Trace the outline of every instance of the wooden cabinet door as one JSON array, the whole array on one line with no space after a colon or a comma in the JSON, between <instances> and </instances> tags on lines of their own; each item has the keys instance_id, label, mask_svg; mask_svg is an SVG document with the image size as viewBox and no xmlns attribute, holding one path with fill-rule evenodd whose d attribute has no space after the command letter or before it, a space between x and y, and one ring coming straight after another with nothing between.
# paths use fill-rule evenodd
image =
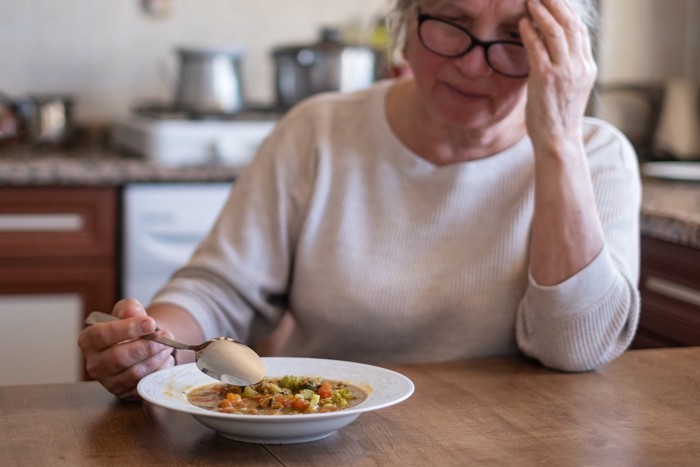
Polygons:
<instances>
[{"instance_id":1,"label":"wooden cabinet door","mask_svg":"<svg viewBox=\"0 0 700 467\"><path fill-rule=\"evenodd\" d=\"M638 333L633 346L639 348L700 345L700 250L649 238L642 238L642 266L640 282L640 288L642 300L642 309Z\"/></svg>"},{"instance_id":2,"label":"wooden cabinet door","mask_svg":"<svg viewBox=\"0 0 700 467\"><path fill-rule=\"evenodd\" d=\"M13 360L4 362L7 371L0 371L0 384L67 382L72 379L85 379L84 365L76 341L77 334L83 326L82 321L91 310L110 311L116 299L117 282L116 244L118 188L60 187L0 187L0 319L3 324L3 333L10 333L6 345L0 340L0 353L13 356ZM33 375L14 366L18 360L39 368ZM28 344L23 352L2 345L16 347L15 343L23 341ZM57 366L65 369L56 372Z\"/></svg>"}]
</instances>

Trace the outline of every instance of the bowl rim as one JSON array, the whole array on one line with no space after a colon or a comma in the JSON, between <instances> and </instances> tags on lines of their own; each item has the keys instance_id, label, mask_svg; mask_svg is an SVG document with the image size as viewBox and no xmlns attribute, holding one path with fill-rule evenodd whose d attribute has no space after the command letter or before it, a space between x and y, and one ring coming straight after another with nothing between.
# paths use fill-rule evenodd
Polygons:
<instances>
[{"instance_id":1,"label":"bowl rim","mask_svg":"<svg viewBox=\"0 0 700 467\"><path fill-rule=\"evenodd\" d=\"M241 422L264 423L295 423L304 420L309 421L344 417L385 408L399 403L409 398L415 390L415 385L409 378L395 371L378 366L356 362L318 358L296 357L263 357L264 364L273 368L290 363L298 364L325 365L332 365L338 368L351 368L357 371L367 371L370 375L383 377L382 385L377 385L377 380L369 377L370 381L355 381L348 378L310 374L309 376L320 376L329 379L342 380L359 387L367 392L367 398L356 406L332 412L301 414L272 415L268 414L232 414L213 411L192 405L187 399L187 393L197 387L219 381L200 372L194 363L185 364L160 370L144 377L137 385L138 394L147 402L172 410L190 414L196 417L206 417ZM387 384L397 384L396 394L390 397L384 397L382 393ZM170 383L154 394L150 386L165 381ZM272 374L271 377L281 377L285 374ZM373 386L371 381L376 381Z\"/></svg>"}]
</instances>

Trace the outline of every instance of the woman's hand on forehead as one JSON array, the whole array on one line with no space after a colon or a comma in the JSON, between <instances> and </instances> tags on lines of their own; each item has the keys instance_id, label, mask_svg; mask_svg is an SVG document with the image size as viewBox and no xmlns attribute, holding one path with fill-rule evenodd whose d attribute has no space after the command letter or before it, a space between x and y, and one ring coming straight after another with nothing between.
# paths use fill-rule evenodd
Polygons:
<instances>
[{"instance_id":1,"label":"woman's hand on forehead","mask_svg":"<svg viewBox=\"0 0 700 467\"><path fill-rule=\"evenodd\" d=\"M527 111L528 130L534 142L545 142L553 138L571 140L579 135L583 117L588 100L597 72L597 66L593 57L590 37L587 29L568 0L527 0L528 16L521 21L520 26L521 35L528 54L530 65Z\"/></svg>"}]
</instances>

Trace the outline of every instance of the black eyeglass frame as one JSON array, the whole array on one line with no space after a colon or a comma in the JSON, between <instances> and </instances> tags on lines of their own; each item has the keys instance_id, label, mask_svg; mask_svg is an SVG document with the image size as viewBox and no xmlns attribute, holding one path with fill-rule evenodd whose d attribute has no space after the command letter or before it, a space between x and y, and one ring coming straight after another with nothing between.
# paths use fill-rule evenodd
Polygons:
<instances>
[{"instance_id":1,"label":"black eyeglass frame","mask_svg":"<svg viewBox=\"0 0 700 467\"><path fill-rule=\"evenodd\" d=\"M517 46L524 48L523 43L516 41L505 40L483 41L476 37L473 33L463 26L447 19L430 15L419 11L417 16L418 32L419 40L424 47L431 52L439 56L447 58L458 58L466 55L476 47L482 47L484 50L484 56L489 67L497 73L512 78L524 78L528 76L530 72L523 74L513 74L505 73L497 69L493 66L489 57L489 48L494 45L499 44L505 44ZM427 45L423 37L422 30L423 23L429 20L437 21L458 29L465 33L471 40L471 44L463 51L453 54L445 54L437 51Z\"/></svg>"}]
</instances>

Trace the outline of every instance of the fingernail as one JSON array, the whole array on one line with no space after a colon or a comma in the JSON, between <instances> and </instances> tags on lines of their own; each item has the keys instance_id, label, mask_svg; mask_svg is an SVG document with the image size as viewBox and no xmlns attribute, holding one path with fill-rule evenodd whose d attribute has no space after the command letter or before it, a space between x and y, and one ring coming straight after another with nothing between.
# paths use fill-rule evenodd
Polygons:
<instances>
[{"instance_id":1,"label":"fingernail","mask_svg":"<svg viewBox=\"0 0 700 467\"><path fill-rule=\"evenodd\" d=\"M155 325L154 321L150 318L145 318L141 323L141 330L145 333L149 333L154 331L155 329Z\"/></svg>"}]
</instances>

